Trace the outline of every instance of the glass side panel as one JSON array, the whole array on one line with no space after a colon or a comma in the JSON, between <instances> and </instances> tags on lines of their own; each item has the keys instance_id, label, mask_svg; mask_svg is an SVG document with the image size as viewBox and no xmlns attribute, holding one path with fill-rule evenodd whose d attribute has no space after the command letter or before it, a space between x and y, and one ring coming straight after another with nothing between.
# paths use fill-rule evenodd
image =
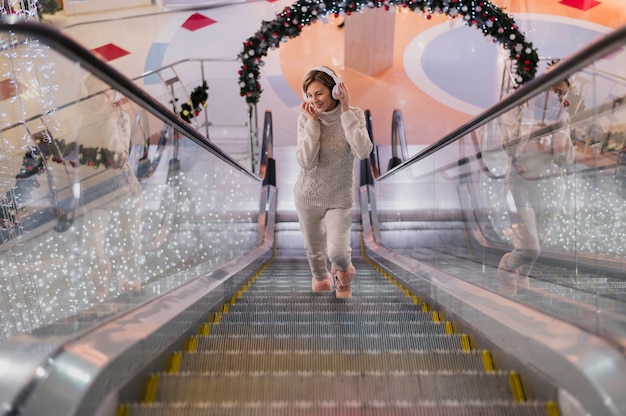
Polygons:
<instances>
[{"instance_id":1,"label":"glass side panel","mask_svg":"<svg viewBox=\"0 0 626 416\"><path fill-rule=\"evenodd\" d=\"M138 85L156 98L166 107L171 109L185 119L206 137L225 151L233 158L248 169L254 170L251 150L258 149L258 143L251 139L251 133L248 106L239 93L240 89L238 77L240 62L234 59L197 59L183 60L153 71L149 74L135 79Z\"/></svg>"},{"instance_id":2,"label":"glass side panel","mask_svg":"<svg viewBox=\"0 0 626 416\"><path fill-rule=\"evenodd\" d=\"M69 62L35 40L15 44L0 54L1 79L0 188L0 293L0 343L21 332L37 336L68 336L201 275L248 251L258 244L258 219L262 184L259 179L227 163L111 89L74 62Z\"/></svg>"},{"instance_id":3,"label":"glass side panel","mask_svg":"<svg viewBox=\"0 0 626 416\"><path fill-rule=\"evenodd\" d=\"M626 160L625 52L619 50L531 98L523 104L436 152L376 182L375 189L378 224L383 245L450 273L524 302L621 343L626 333Z\"/></svg>"}]
</instances>

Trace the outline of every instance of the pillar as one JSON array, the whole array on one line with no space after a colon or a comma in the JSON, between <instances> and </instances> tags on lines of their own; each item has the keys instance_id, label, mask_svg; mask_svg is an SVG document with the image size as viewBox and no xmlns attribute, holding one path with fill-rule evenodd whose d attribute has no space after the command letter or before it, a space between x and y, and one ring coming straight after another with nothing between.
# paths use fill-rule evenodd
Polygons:
<instances>
[{"instance_id":1,"label":"pillar","mask_svg":"<svg viewBox=\"0 0 626 416\"><path fill-rule=\"evenodd\" d=\"M345 33L345 66L368 75L375 75L393 66L393 53L395 22L395 13L377 8L375 9L367 9L361 13L354 13L346 17L344 29Z\"/></svg>"}]
</instances>

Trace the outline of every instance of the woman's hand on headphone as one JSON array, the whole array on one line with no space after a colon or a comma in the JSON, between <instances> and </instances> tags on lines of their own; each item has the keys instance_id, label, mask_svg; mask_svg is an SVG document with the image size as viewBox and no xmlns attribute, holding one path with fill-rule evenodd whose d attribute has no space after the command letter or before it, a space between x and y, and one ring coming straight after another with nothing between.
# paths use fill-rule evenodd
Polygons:
<instances>
[{"instance_id":1,"label":"woman's hand on headphone","mask_svg":"<svg viewBox=\"0 0 626 416\"><path fill-rule=\"evenodd\" d=\"M342 113L349 110L349 96L348 91L344 83L343 82L339 84L338 89L339 90L338 99L340 101Z\"/></svg>"},{"instance_id":2,"label":"woman's hand on headphone","mask_svg":"<svg viewBox=\"0 0 626 416\"><path fill-rule=\"evenodd\" d=\"M307 118L307 119L312 120L318 121L319 120L316 109L315 108L313 104L307 101L303 101L301 105L301 108L304 114Z\"/></svg>"}]
</instances>

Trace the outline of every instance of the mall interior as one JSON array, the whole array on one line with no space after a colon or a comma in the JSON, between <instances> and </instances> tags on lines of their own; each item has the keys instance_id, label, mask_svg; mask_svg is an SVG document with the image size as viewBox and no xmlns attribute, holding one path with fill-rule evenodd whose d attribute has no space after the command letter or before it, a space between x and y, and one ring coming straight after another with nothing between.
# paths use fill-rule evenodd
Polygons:
<instances>
[{"instance_id":1,"label":"mall interior","mask_svg":"<svg viewBox=\"0 0 626 416\"><path fill-rule=\"evenodd\" d=\"M5 0L0 3L0 416L104 416L384 416L626 416L626 106L626 2L618 0ZM353 206L319 206L325 222L343 207L350 238L348 257L356 271L351 281L333 256L335 227L320 225L322 256L307 250L295 200L300 186L310 179L309 196L333 192L317 188L319 175L351 179L328 161L342 149L353 165ZM357 115L359 131L372 142L372 152L360 160L342 112L342 144L331 144L326 112L303 128L304 76L320 65L332 71L331 84L343 84L345 93L330 105ZM326 263L330 289L321 291L312 271L315 260ZM314 166L304 165L301 155L307 140L315 145Z\"/></svg>"}]
</instances>

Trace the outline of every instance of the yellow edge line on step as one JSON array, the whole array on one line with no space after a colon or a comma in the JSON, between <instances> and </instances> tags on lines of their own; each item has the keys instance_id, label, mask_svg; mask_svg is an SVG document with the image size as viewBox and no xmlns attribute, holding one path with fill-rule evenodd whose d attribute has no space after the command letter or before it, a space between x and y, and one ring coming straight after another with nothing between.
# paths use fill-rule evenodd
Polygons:
<instances>
[{"instance_id":1,"label":"yellow edge line on step","mask_svg":"<svg viewBox=\"0 0 626 416\"><path fill-rule=\"evenodd\" d=\"M561 414L558 405L553 401L548 401L547 406L546 404L547 412L548 416L561 416Z\"/></svg>"},{"instance_id":2,"label":"yellow edge line on step","mask_svg":"<svg viewBox=\"0 0 626 416\"><path fill-rule=\"evenodd\" d=\"M494 371L494 367L492 357L490 351L486 350L482 350L482 356L483 366L486 372L492 372Z\"/></svg>"},{"instance_id":3,"label":"yellow edge line on step","mask_svg":"<svg viewBox=\"0 0 626 416\"><path fill-rule=\"evenodd\" d=\"M144 399L145 402L150 403L154 402L156 399L157 392L158 388L159 379L158 375L154 374L149 378Z\"/></svg>"},{"instance_id":4,"label":"yellow edge line on step","mask_svg":"<svg viewBox=\"0 0 626 416\"><path fill-rule=\"evenodd\" d=\"M512 370L509 374L509 381L511 388L514 400L518 402L525 402L525 397L520 377L516 372Z\"/></svg>"},{"instance_id":5,"label":"yellow edge line on step","mask_svg":"<svg viewBox=\"0 0 626 416\"><path fill-rule=\"evenodd\" d=\"M173 353L170 358L169 363L168 373L173 374L178 373L180 370L182 359L182 352L178 351Z\"/></svg>"}]
</instances>

